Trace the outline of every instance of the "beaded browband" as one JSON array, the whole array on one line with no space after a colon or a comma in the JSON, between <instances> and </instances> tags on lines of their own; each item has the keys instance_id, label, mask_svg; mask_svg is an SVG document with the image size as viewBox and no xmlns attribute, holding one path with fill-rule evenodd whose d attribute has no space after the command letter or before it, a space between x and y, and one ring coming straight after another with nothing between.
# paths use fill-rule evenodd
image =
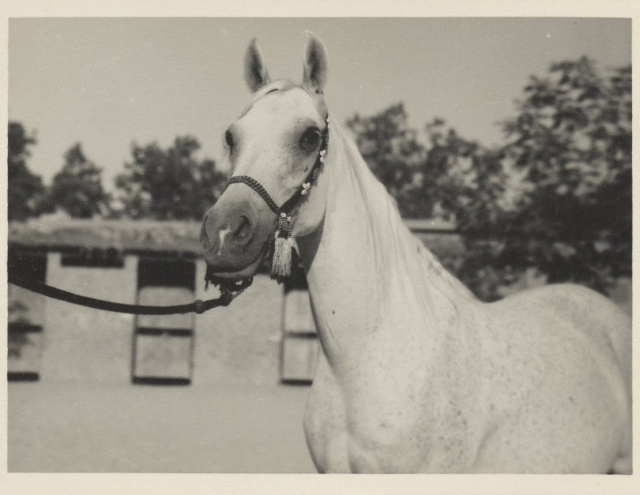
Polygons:
<instances>
[{"instance_id":1,"label":"beaded browband","mask_svg":"<svg viewBox=\"0 0 640 495\"><path fill-rule=\"evenodd\" d=\"M260 196L277 216L277 220L274 232L267 242L274 238L274 244L271 271L271 277L280 282L291 274L292 243L291 236L292 230L290 213L302 198L308 195L311 187L319 173L327 152L329 137L329 116L327 115L325 122L325 128L322 132L320 149L315 162L305 180L292 196L283 204L279 206L260 183L250 176L233 176L229 178L225 188L234 183L243 183L250 187Z\"/></svg>"}]
</instances>

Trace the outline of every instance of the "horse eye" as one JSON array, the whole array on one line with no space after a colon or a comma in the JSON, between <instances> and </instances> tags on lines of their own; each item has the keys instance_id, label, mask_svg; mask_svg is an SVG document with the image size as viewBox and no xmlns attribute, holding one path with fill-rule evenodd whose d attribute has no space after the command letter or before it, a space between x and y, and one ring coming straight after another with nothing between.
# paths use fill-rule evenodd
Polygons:
<instances>
[{"instance_id":1,"label":"horse eye","mask_svg":"<svg viewBox=\"0 0 640 495\"><path fill-rule=\"evenodd\" d=\"M232 150L234 146L234 142L233 135L230 130L227 130L225 134L225 141L230 150Z\"/></svg>"},{"instance_id":2,"label":"horse eye","mask_svg":"<svg viewBox=\"0 0 640 495\"><path fill-rule=\"evenodd\" d=\"M308 128L303 134L300 140L300 145L303 150L308 151L313 151L317 146L319 142L320 138L320 134L317 128Z\"/></svg>"}]
</instances>

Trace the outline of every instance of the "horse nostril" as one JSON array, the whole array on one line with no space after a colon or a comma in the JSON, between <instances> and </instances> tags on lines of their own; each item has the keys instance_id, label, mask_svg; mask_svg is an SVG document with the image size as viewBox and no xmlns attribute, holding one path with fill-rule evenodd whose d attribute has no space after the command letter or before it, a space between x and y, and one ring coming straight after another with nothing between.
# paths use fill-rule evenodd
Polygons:
<instances>
[{"instance_id":1,"label":"horse nostril","mask_svg":"<svg viewBox=\"0 0 640 495\"><path fill-rule=\"evenodd\" d=\"M249 241L253 230L251 221L248 217L244 215L240 215L236 225L232 227L232 231L231 235L233 240L240 243L245 243Z\"/></svg>"},{"instance_id":2,"label":"horse nostril","mask_svg":"<svg viewBox=\"0 0 640 495\"><path fill-rule=\"evenodd\" d=\"M250 251L254 246L256 236L260 231L256 216L251 206L242 201L234 201L228 200L227 203L219 203L204 215L200 235L201 245L209 257L209 262L220 263L220 259L225 259L229 262L227 258L244 256L245 252Z\"/></svg>"}]
</instances>

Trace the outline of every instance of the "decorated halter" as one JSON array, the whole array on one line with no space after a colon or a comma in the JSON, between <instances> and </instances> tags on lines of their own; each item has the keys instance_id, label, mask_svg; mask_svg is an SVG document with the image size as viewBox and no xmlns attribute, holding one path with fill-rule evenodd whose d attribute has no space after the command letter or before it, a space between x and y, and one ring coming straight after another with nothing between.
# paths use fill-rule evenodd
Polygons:
<instances>
[{"instance_id":1,"label":"decorated halter","mask_svg":"<svg viewBox=\"0 0 640 495\"><path fill-rule=\"evenodd\" d=\"M325 122L325 128L322 132L320 149L313 165L305 180L292 196L283 204L279 206L260 183L250 176L233 176L228 179L225 188L234 183L243 183L253 189L266 203L277 216L276 226L273 233L266 243L273 241L271 268L271 278L276 279L280 282L291 274L292 254L293 242L291 238L292 232L291 221L292 223L291 211L302 199L310 193L310 189L317 177L326 156L329 138L329 116L327 115Z\"/></svg>"}]
</instances>

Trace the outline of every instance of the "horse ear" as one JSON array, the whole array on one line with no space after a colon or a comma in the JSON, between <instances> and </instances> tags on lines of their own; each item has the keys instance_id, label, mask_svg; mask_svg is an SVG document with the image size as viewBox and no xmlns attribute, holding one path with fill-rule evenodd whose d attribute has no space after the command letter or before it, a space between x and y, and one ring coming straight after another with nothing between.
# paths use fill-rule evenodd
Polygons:
<instances>
[{"instance_id":1,"label":"horse ear","mask_svg":"<svg viewBox=\"0 0 640 495\"><path fill-rule=\"evenodd\" d=\"M262 53L257 43L257 39L255 37L251 42L245 54L244 64L245 80L253 93L270 81L269 75L263 59Z\"/></svg>"},{"instance_id":2,"label":"horse ear","mask_svg":"<svg viewBox=\"0 0 640 495\"><path fill-rule=\"evenodd\" d=\"M310 31L306 31L308 38L305 50L304 63L303 84L306 88L315 93L321 94L325 85L327 79L328 67L327 51L322 41L312 33Z\"/></svg>"}]
</instances>

